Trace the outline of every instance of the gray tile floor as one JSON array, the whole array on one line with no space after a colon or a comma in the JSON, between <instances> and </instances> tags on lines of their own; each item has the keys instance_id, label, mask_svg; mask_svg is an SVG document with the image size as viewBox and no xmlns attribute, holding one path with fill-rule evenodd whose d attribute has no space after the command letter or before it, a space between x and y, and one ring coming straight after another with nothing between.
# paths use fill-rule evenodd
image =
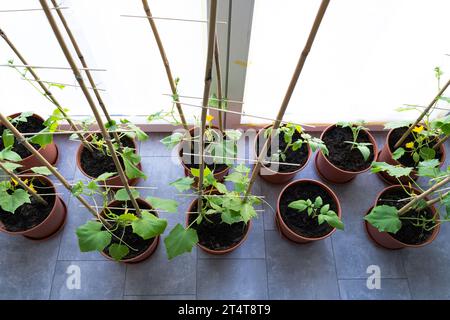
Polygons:
<instances>
[{"instance_id":1,"label":"gray tile floor","mask_svg":"<svg viewBox=\"0 0 450 320\"><path fill-rule=\"evenodd\" d=\"M0 233L0 299L355 299L450 299L450 274L447 269L450 264L450 226L444 224L437 240L422 249L389 251L375 246L367 237L363 228L362 217L376 195L386 185L375 176L365 172L346 185L329 184L340 198L346 230L335 232L330 238L314 244L300 245L288 241L281 236L274 224L274 215L269 206L263 205L264 211L256 221L246 242L236 251L226 256L214 257L195 249L190 253L168 262L164 248L161 244L150 259L135 265L124 265L107 261L98 253L79 253L74 229L86 220L88 213L63 189L59 188L69 208L68 220L65 229L59 234L46 242L34 242L21 237L13 237ZM184 215L191 198L177 196L177 192L168 183L182 176L183 172L175 157L158 142L165 134L151 134L150 140L140 144L144 168L150 178L139 185L158 186L158 190L150 190L144 194L180 200L180 214L162 214L169 222L169 227L184 221ZM74 159L77 143L57 137L60 152L59 169L69 179L79 179L83 176L76 168ZM271 185L259 179L253 194L264 195L273 208L282 186ZM366 284L367 268L372 265L379 266L381 271L381 289L368 290ZM71 270L74 266L81 271L81 289L67 289ZM305 169L296 178L311 178L321 180L315 172L313 157ZM252 147L243 141L239 145L246 157L253 156ZM376 134L380 148L384 142L384 135Z\"/></svg>"}]
</instances>

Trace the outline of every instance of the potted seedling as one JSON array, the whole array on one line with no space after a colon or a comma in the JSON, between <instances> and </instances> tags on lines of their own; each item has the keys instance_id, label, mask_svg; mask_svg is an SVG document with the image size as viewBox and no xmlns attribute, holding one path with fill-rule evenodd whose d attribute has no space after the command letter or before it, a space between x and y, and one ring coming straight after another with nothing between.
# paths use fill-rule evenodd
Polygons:
<instances>
[{"instance_id":1,"label":"potted seedling","mask_svg":"<svg viewBox=\"0 0 450 320\"><path fill-rule=\"evenodd\" d=\"M319 139L304 132L301 126L288 123L281 126L272 134L272 125L266 127L258 133L255 139L255 153L257 157L260 153L261 149L267 139L272 135L272 142L267 149L267 157L261 167L259 174L265 180L274 183L283 183L290 180L305 167L311 155L316 149L320 149L327 155L328 151L324 143Z\"/></svg>"},{"instance_id":2,"label":"potted seedling","mask_svg":"<svg viewBox=\"0 0 450 320\"><path fill-rule=\"evenodd\" d=\"M58 122L62 119L57 109L46 121L32 112L15 113L7 118L14 126L18 130L25 135L25 137L39 152L43 156L52 164L55 164L58 158L58 150L56 145L53 141L53 137L52 133L55 132L58 126ZM0 150L8 150L12 151L17 155L14 161L21 165L19 168L20 171L26 171L34 167L41 165L40 161L34 156L23 146L22 142L17 140L11 132L0 122Z\"/></svg>"},{"instance_id":3,"label":"potted seedling","mask_svg":"<svg viewBox=\"0 0 450 320\"><path fill-rule=\"evenodd\" d=\"M328 149L329 153L324 155L323 150L317 154L315 161L316 168L323 178L331 182L338 183L345 183L353 179L359 174L369 170L371 162L375 159L377 152L377 147L375 139L364 126L364 121L358 122L340 122L335 125L331 125L324 130L321 137Z\"/></svg>"},{"instance_id":4,"label":"potted seedling","mask_svg":"<svg viewBox=\"0 0 450 320\"><path fill-rule=\"evenodd\" d=\"M333 191L325 185L315 180L301 179L289 183L280 193L277 203L276 222L283 234L289 239L298 243L306 243L321 240L330 236L336 229L345 229L341 219L341 209L339 201L337 197Z\"/></svg>"},{"instance_id":5,"label":"potted seedling","mask_svg":"<svg viewBox=\"0 0 450 320\"><path fill-rule=\"evenodd\" d=\"M367 232L374 242L387 249L415 248L429 244L435 239L443 222L450 221L450 196L448 190L445 186L450 182L450 170L443 171L439 170L439 160L434 159L419 162L417 175L430 178L429 182L430 187L424 190L412 180L407 184L400 184L387 187L379 193L372 208L368 212L364 218ZM384 171L393 176L408 176L414 169L377 162L373 166L373 172ZM441 215L435 207L435 203L444 205L446 213ZM411 183L415 184L414 188Z\"/></svg>"},{"instance_id":6,"label":"potted seedling","mask_svg":"<svg viewBox=\"0 0 450 320\"><path fill-rule=\"evenodd\" d=\"M14 171L20 168L20 164L8 161L12 156L13 151L4 150L0 152L0 170L7 179L0 179L0 230L6 233L14 235L21 235L33 240L42 240L50 237L63 228L66 218L67 210L64 201L59 197L53 184L45 175L51 174L46 167L34 167L30 169L31 174L21 175L17 175Z\"/></svg>"},{"instance_id":7,"label":"potted seedling","mask_svg":"<svg viewBox=\"0 0 450 320\"><path fill-rule=\"evenodd\" d=\"M450 98L442 96L450 84L450 80L440 89L440 79L443 74L439 67L435 67L435 74L440 90L431 102L425 109L421 106L411 105L397 109L397 111L408 111L412 110L421 112L419 116L415 121L398 121L387 123L384 128L390 130L387 135L385 144L380 153L377 161L384 162L394 165L401 165L405 167L410 167L414 169L410 177L402 177L402 182L407 183L409 179L417 180L417 167L420 162L429 160L436 159L442 164L445 160L445 152L444 143L448 138L450 134L450 117L445 117L436 119L432 119L432 115L440 101L450 102ZM397 178L388 175L387 172L380 172L380 176L388 183L397 183Z\"/></svg>"},{"instance_id":8,"label":"potted seedling","mask_svg":"<svg viewBox=\"0 0 450 320\"><path fill-rule=\"evenodd\" d=\"M125 173L130 185L135 185L140 178L146 179L146 175L141 170L141 158L138 153L136 139L140 141L148 139L147 134L134 124L123 118L119 123L113 120L105 125L109 132L113 132L118 133L119 142L111 133L110 139L116 154ZM108 172L117 172L116 167L103 135L96 133L90 133L86 139L91 149L90 151L84 144L80 144L77 153L77 165L80 171L87 177L91 179L95 179ZM110 186L114 189L122 187L123 183L117 173L102 181L104 185ZM86 133L90 132L89 129L92 124L92 119L87 119L82 122L82 128ZM79 136L72 134L71 139L76 140Z\"/></svg>"},{"instance_id":9,"label":"potted seedling","mask_svg":"<svg viewBox=\"0 0 450 320\"><path fill-rule=\"evenodd\" d=\"M71 190L75 196L83 195L91 198L93 202L102 204L93 208L96 212L93 219L78 227L76 231L81 252L98 251L108 259L128 263L141 262L150 256L156 249L159 242L159 235L163 233L167 225L167 220L159 218L156 208L170 212L176 212L178 205L176 201L150 197L143 200L137 190L133 189L132 194L141 209L139 215L135 210L125 189L119 189L113 196L108 187L100 189L99 184L103 183L116 173L105 173L95 179L87 182L78 181Z\"/></svg>"},{"instance_id":10,"label":"potted seedling","mask_svg":"<svg viewBox=\"0 0 450 320\"><path fill-rule=\"evenodd\" d=\"M186 228L179 224L174 227L164 241L169 259L173 258L186 252L190 252L195 244L207 253L218 255L226 254L238 248L246 239L250 229L252 219L258 217L254 206L260 203L260 199L254 195L243 196L248 186L250 169L243 165L238 165L232 173L225 177L225 181L232 182L234 187L230 191L226 186L215 179L211 171L205 166L203 187L202 208L198 210L198 199L193 200L188 209L186 217ZM193 177L183 177L171 183L179 191L189 190L194 183ZM191 169L193 176L198 178L199 174L198 169Z\"/></svg>"}]
</instances>

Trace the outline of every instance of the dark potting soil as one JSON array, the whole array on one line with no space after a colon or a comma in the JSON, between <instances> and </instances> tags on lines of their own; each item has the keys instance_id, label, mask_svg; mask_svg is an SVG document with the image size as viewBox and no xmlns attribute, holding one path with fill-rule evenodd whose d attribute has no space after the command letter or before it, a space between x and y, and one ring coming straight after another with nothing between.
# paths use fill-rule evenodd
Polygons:
<instances>
[{"instance_id":1,"label":"dark potting soil","mask_svg":"<svg viewBox=\"0 0 450 320\"><path fill-rule=\"evenodd\" d=\"M432 234L432 230L428 231L420 227L417 227L412 224L416 222L416 220L405 219L401 219L402 225L401 229L395 234L390 233L390 235L399 241L403 242L403 243L415 245L424 243ZM402 189L395 189L393 190L389 190L382 194L377 203L379 205L387 205L395 207L399 209L407 203L404 201L396 201L410 196ZM428 208L421 210L411 210L404 215L404 217L413 218L424 216L430 219L433 218L433 212ZM434 223L433 221L426 227L433 227Z\"/></svg>"},{"instance_id":2,"label":"dark potting soil","mask_svg":"<svg viewBox=\"0 0 450 320\"><path fill-rule=\"evenodd\" d=\"M337 167L346 171L357 172L368 168L374 159L374 149L372 145L368 146L371 152L371 154L366 162L360 151L355 146L352 150L352 144L346 143L344 141L353 141L353 135L350 128L344 128L336 126L327 131L325 135L324 134L323 140L329 151L328 160ZM370 143L371 142L367 133L361 130L358 135L357 143Z\"/></svg>"},{"instance_id":3,"label":"dark potting soil","mask_svg":"<svg viewBox=\"0 0 450 320\"><path fill-rule=\"evenodd\" d=\"M299 166L293 166L281 164L274 164L268 163L264 165L272 170L277 172L284 173L292 172L297 170L307 162L308 158L308 148L306 143L303 143L300 149L294 151L290 148L285 152L286 158L285 160L280 159L279 163L280 162L291 163L301 165ZM287 144L284 140L284 134L282 131L279 136L279 145L278 150L284 150ZM301 139L301 135L296 131L293 136L292 141L297 141L295 140ZM271 159L272 152L270 144L267 151L267 159ZM260 151L260 139L257 139L257 156L259 155ZM260 138L263 139L261 143L265 143L266 139ZM261 135L263 135L265 131L261 131ZM278 170L274 170L277 166Z\"/></svg>"},{"instance_id":4,"label":"dark potting soil","mask_svg":"<svg viewBox=\"0 0 450 320\"><path fill-rule=\"evenodd\" d=\"M97 178L102 174L108 172L117 172L114 162L111 156L107 155L105 146L104 153L98 150L90 151L86 148L83 148L81 155L81 166L85 173L92 177ZM125 137L124 136L121 140L123 147L135 148L135 146L131 138ZM123 161L121 157L118 158L123 168Z\"/></svg>"},{"instance_id":5,"label":"dark potting soil","mask_svg":"<svg viewBox=\"0 0 450 320\"><path fill-rule=\"evenodd\" d=\"M27 122L19 122L15 124L17 130L22 133L34 133L39 132L45 128L42 120L31 116L27 118ZM30 156L31 152L16 139L15 138L14 144L12 150L20 155L22 159ZM3 131L7 128L1 125L0 126L0 135L3 135ZM4 150L4 145L2 139L0 139L0 150ZM35 149L39 150L40 146L36 144L32 144Z\"/></svg>"},{"instance_id":6,"label":"dark potting soil","mask_svg":"<svg viewBox=\"0 0 450 320\"><path fill-rule=\"evenodd\" d=\"M405 127L401 127L403 128L397 128L392 131L390 135L388 143L389 145L390 151L393 153L395 150L395 145L397 142L407 130L409 128ZM398 160L402 165L415 168L416 167L416 163L414 161L411 153L407 152L401 157ZM408 143L414 141L414 137L411 133L405 140L402 146L405 150L409 150L404 146ZM439 149L438 151L437 149L435 158L437 159L441 159L442 157L442 153Z\"/></svg>"},{"instance_id":7,"label":"dark potting soil","mask_svg":"<svg viewBox=\"0 0 450 320\"><path fill-rule=\"evenodd\" d=\"M122 244L125 243L138 251L135 251L130 249L128 254L121 260L131 259L138 256L147 250L152 244L156 239L156 237L145 240L136 234L134 234L131 226L125 227L125 234L123 228L119 228L112 233L119 238L113 236L110 244L104 249L104 253L109 256L109 246L112 244L118 244L120 243L119 239L122 238ZM112 212L118 215L123 214L125 211L118 209L111 209L111 213ZM116 207L132 207L132 203L128 201L127 206L123 203ZM141 209L150 209L152 208L144 206L139 202ZM149 212L153 214L152 210Z\"/></svg>"},{"instance_id":8,"label":"dark potting soil","mask_svg":"<svg viewBox=\"0 0 450 320\"><path fill-rule=\"evenodd\" d=\"M299 200L305 200L309 199L314 202L315 198L319 196L323 199L323 204L330 204L330 209L337 213L337 205L334 201L333 197L326 191L317 185L309 182L295 184L285 190L280 200L280 211L282 219L291 230L301 236L312 238L318 238L326 235L334 229L329 224L325 222L320 225L318 223L318 219L308 215L306 211L302 212L288 207L289 203Z\"/></svg>"},{"instance_id":9,"label":"dark potting soil","mask_svg":"<svg viewBox=\"0 0 450 320\"><path fill-rule=\"evenodd\" d=\"M222 221L220 213L215 213L217 214L207 215L210 222L203 218L201 224L194 223L191 227L197 231L200 245L212 250L225 250L232 247L241 241L244 237L248 227L244 222L235 223L231 225L223 222ZM189 214L189 225L197 218L197 214ZM198 206L194 206L191 211L196 212Z\"/></svg>"},{"instance_id":10,"label":"dark potting soil","mask_svg":"<svg viewBox=\"0 0 450 320\"><path fill-rule=\"evenodd\" d=\"M183 144L183 148L181 148L180 152L180 156L183 162L189 169L194 168L199 169L199 156L190 155L192 156L187 155L185 156L183 152L184 150L189 148L188 143ZM205 157L204 159L206 167L215 173L219 173L230 167L225 164L219 163L214 163L213 161L214 159L210 157ZM192 144L190 144L191 146L189 153L192 154L198 154L199 147ZM205 145L207 146L210 144L206 143Z\"/></svg>"},{"instance_id":11,"label":"dark potting soil","mask_svg":"<svg viewBox=\"0 0 450 320\"><path fill-rule=\"evenodd\" d=\"M31 203L26 203L16 209L15 213L5 212L0 207L0 220L3 224L5 229L8 231L15 232L26 231L38 225L45 220L50 213L56 200L55 195L43 195L42 198L49 204L46 206L40 203L33 197L30 198ZM42 194L55 193L55 190L36 179L33 179L33 185L38 194Z\"/></svg>"}]
</instances>

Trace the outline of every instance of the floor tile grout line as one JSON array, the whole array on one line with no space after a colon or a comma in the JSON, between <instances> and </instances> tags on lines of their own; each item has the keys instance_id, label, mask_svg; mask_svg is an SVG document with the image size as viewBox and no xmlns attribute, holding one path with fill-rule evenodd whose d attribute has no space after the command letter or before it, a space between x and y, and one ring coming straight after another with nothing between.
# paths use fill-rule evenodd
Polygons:
<instances>
[{"instance_id":1,"label":"floor tile grout line","mask_svg":"<svg viewBox=\"0 0 450 320\"><path fill-rule=\"evenodd\" d=\"M410 294L410 300L414 300L413 295L413 291L411 289L410 280L407 273L405 265L404 253L405 255L404 251L400 253L400 255L402 263L403 270L406 277L408 289Z\"/></svg>"},{"instance_id":2,"label":"floor tile grout line","mask_svg":"<svg viewBox=\"0 0 450 320\"><path fill-rule=\"evenodd\" d=\"M339 278L338 281L366 281L367 279L367 277L359 277L355 278ZM408 278L402 277L404 278L387 277L382 277L379 279L386 280L408 280Z\"/></svg>"},{"instance_id":3,"label":"floor tile grout line","mask_svg":"<svg viewBox=\"0 0 450 320\"><path fill-rule=\"evenodd\" d=\"M330 237L330 238L332 253L334 264L334 268L336 276L336 282L339 296L339 300L342 300L341 292L340 287L338 276L337 265L336 259L336 255L334 249L333 240L333 236Z\"/></svg>"},{"instance_id":4,"label":"floor tile grout line","mask_svg":"<svg viewBox=\"0 0 450 320\"><path fill-rule=\"evenodd\" d=\"M126 287L128 271L128 265L125 265L125 274L123 288L122 300L125 300L123 299L127 296L126 293Z\"/></svg>"},{"instance_id":5,"label":"floor tile grout line","mask_svg":"<svg viewBox=\"0 0 450 320\"><path fill-rule=\"evenodd\" d=\"M266 281L267 299L271 300L270 299L269 278L269 274L268 257L268 249L267 242L266 233L264 229L265 221L263 221L263 235L264 239L265 255L265 259L266 273ZM261 193L262 191L262 185L261 187ZM265 207L265 204L262 205ZM265 214L265 210L263 213ZM265 218L265 217L266 216L262 217Z\"/></svg>"}]
</instances>

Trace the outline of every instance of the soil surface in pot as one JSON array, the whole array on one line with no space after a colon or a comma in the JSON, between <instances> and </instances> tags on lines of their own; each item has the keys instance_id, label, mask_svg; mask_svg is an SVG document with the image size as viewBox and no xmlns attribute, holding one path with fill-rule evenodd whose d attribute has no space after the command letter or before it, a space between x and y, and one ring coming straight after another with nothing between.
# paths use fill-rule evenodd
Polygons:
<instances>
[{"instance_id":1,"label":"soil surface in pot","mask_svg":"<svg viewBox=\"0 0 450 320\"><path fill-rule=\"evenodd\" d=\"M111 232L119 238L113 236L110 244L104 249L104 253L109 256L109 246L112 244L118 244L120 243L119 239L122 238L122 244L125 243L138 251L135 251L130 249L128 254L122 260L132 259L140 255L146 251L152 244L156 239L156 237L145 240L138 235L133 233L132 226L125 227L125 234L123 227ZM115 214L120 215L124 213L124 211L119 209L111 209L111 212ZM149 209L149 212L153 214L150 207L144 206L140 203L141 209ZM129 208L133 207L131 202L128 202L126 206ZM116 207L126 207L122 204Z\"/></svg>"},{"instance_id":2,"label":"soil surface in pot","mask_svg":"<svg viewBox=\"0 0 450 320\"><path fill-rule=\"evenodd\" d=\"M424 243L432 234L432 230L428 231L420 227L417 227L412 224L417 220L401 219L402 223L401 229L395 234L390 233L390 235L399 241L408 244L415 245ZM392 189L383 193L377 203L379 205L387 205L395 207L398 209L405 205L406 201L396 201L410 196L402 189ZM411 210L404 215L405 218L416 218L422 216L424 216L430 219L433 217L433 213L431 209L427 208L423 210ZM433 227L434 223L428 223L427 228Z\"/></svg>"},{"instance_id":3,"label":"soil surface in pot","mask_svg":"<svg viewBox=\"0 0 450 320\"><path fill-rule=\"evenodd\" d=\"M194 223L191 227L197 231L199 240L199 244L211 250L225 250L230 248L239 243L244 237L248 227L244 222L235 223L230 225L222 221L220 213L215 213L217 214L207 215L210 222L203 218L201 224ZM189 214L189 225L197 218L198 214ZM198 206L194 206L191 211L196 212Z\"/></svg>"},{"instance_id":4,"label":"soil surface in pot","mask_svg":"<svg viewBox=\"0 0 450 320\"><path fill-rule=\"evenodd\" d=\"M276 172L285 173L296 171L306 163L308 159L308 148L306 143L303 143L300 149L294 151L290 148L285 152L286 158L285 160L280 159L279 163L281 162L297 164L300 166L293 166L281 164L272 165L269 163L265 164L265 166ZM279 150L284 150L287 144L284 140L284 134L282 131L278 137L279 142ZM301 139L301 135L296 131L292 137L292 141L297 141L295 140ZM267 158L271 159L272 152L270 144L267 153ZM257 140L257 149L258 153L257 156L259 156L260 149L260 142L258 138ZM278 171L273 169L278 165ZM261 135L263 135L265 131L261 131ZM266 139L264 139L261 143L265 143Z\"/></svg>"},{"instance_id":5,"label":"soil surface in pot","mask_svg":"<svg viewBox=\"0 0 450 320\"><path fill-rule=\"evenodd\" d=\"M186 144L182 145L184 146L180 151L180 156L185 166L189 168L189 169L194 168L198 169L199 167L199 157L194 155L188 156L189 155L184 156L183 151L190 147ZM218 173L223 171L229 167L228 165L221 163L215 163L213 162L213 158L207 157L204 158L204 159L206 167L207 167L212 171L215 173ZM191 147L191 148L189 152L187 153L194 154L198 154L199 152L199 145L196 146L190 143ZM210 144L206 143L205 145L207 146Z\"/></svg>"},{"instance_id":6,"label":"soil surface in pot","mask_svg":"<svg viewBox=\"0 0 450 320\"><path fill-rule=\"evenodd\" d=\"M396 150L394 147L397 142L407 130L407 127L398 128L393 130L390 135L388 140L390 150L392 153ZM396 160L406 167L411 167L416 168L417 166L413 159L412 154L407 151L403 156ZM405 140L401 147L402 147L406 150L409 150L404 146L408 143L414 141L414 137L411 133ZM442 157L442 152L437 149L435 158L440 160Z\"/></svg>"},{"instance_id":7,"label":"soil surface in pot","mask_svg":"<svg viewBox=\"0 0 450 320\"><path fill-rule=\"evenodd\" d=\"M365 161L360 151L355 146L352 150L352 144L344 142L346 141L353 141L353 135L350 128L344 128L336 126L326 132L323 137L323 140L329 151L327 158L331 163L340 169L347 171L356 172L367 169L371 164L374 159L373 145L368 146L371 152L371 153L367 161ZM370 143L371 142L367 133L361 130L358 135L357 143Z\"/></svg>"},{"instance_id":8,"label":"soil surface in pot","mask_svg":"<svg viewBox=\"0 0 450 320\"><path fill-rule=\"evenodd\" d=\"M89 151L89 150L83 147L81 154L81 166L85 173L92 177L97 178L102 174L108 172L117 172L114 162L111 156L107 155L106 151L107 148L106 145L102 152L98 150L94 150L94 152ZM122 137L121 140L123 147L128 147L134 149L135 146L132 139L128 137ZM123 161L121 157L118 158L123 168Z\"/></svg>"},{"instance_id":9,"label":"soil surface in pot","mask_svg":"<svg viewBox=\"0 0 450 320\"><path fill-rule=\"evenodd\" d=\"M40 203L33 197L30 198L31 203L26 203L16 209L15 213L5 212L0 207L0 221L3 223L4 227L7 231L14 232L26 231L42 223L49 215L54 205L56 199L56 195L43 195L42 198L49 204L46 206ZM54 189L51 187L46 185L37 179L33 179L33 185L38 194L43 194L54 193Z\"/></svg>"},{"instance_id":10,"label":"soil surface in pot","mask_svg":"<svg viewBox=\"0 0 450 320\"><path fill-rule=\"evenodd\" d=\"M312 238L318 238L326 235L334 229L330 225L325 222L320 225L318 223L318 219L308 215L306 211L302 212L288 207L289 203L298 200L304 200L311 199L313 202L319 195L322 199L324 204L330 204L330 209L337 213L337 205L334 201L333 197L325 190L313 183L307 182L292 185L284 191L280 201L280 213L284 222L292 231L301 236Z\"/></svg>"},{"instance_id":11,"label":"soil surface in pot","mask_svg":"<svg viewBox=\"0 0 450 320\"><path fill-rule=\"evenodd\" d=\"M35 133L39 132L45 128L42 120L31 116L27 118L27 122L19 122L15 124L15 126L19 132L24 133ZM12 150L20 155L22 159L23 159L32 155L30 151L24 146L15 139L14 144ZM3 131L7 128L0 124L0 135L3 135ZM0 141L0 150L4 150L4 144L1 138ZM35 149L39 151L40 147L38 144L32 144Z\"/></svg>"}]
</instances>

